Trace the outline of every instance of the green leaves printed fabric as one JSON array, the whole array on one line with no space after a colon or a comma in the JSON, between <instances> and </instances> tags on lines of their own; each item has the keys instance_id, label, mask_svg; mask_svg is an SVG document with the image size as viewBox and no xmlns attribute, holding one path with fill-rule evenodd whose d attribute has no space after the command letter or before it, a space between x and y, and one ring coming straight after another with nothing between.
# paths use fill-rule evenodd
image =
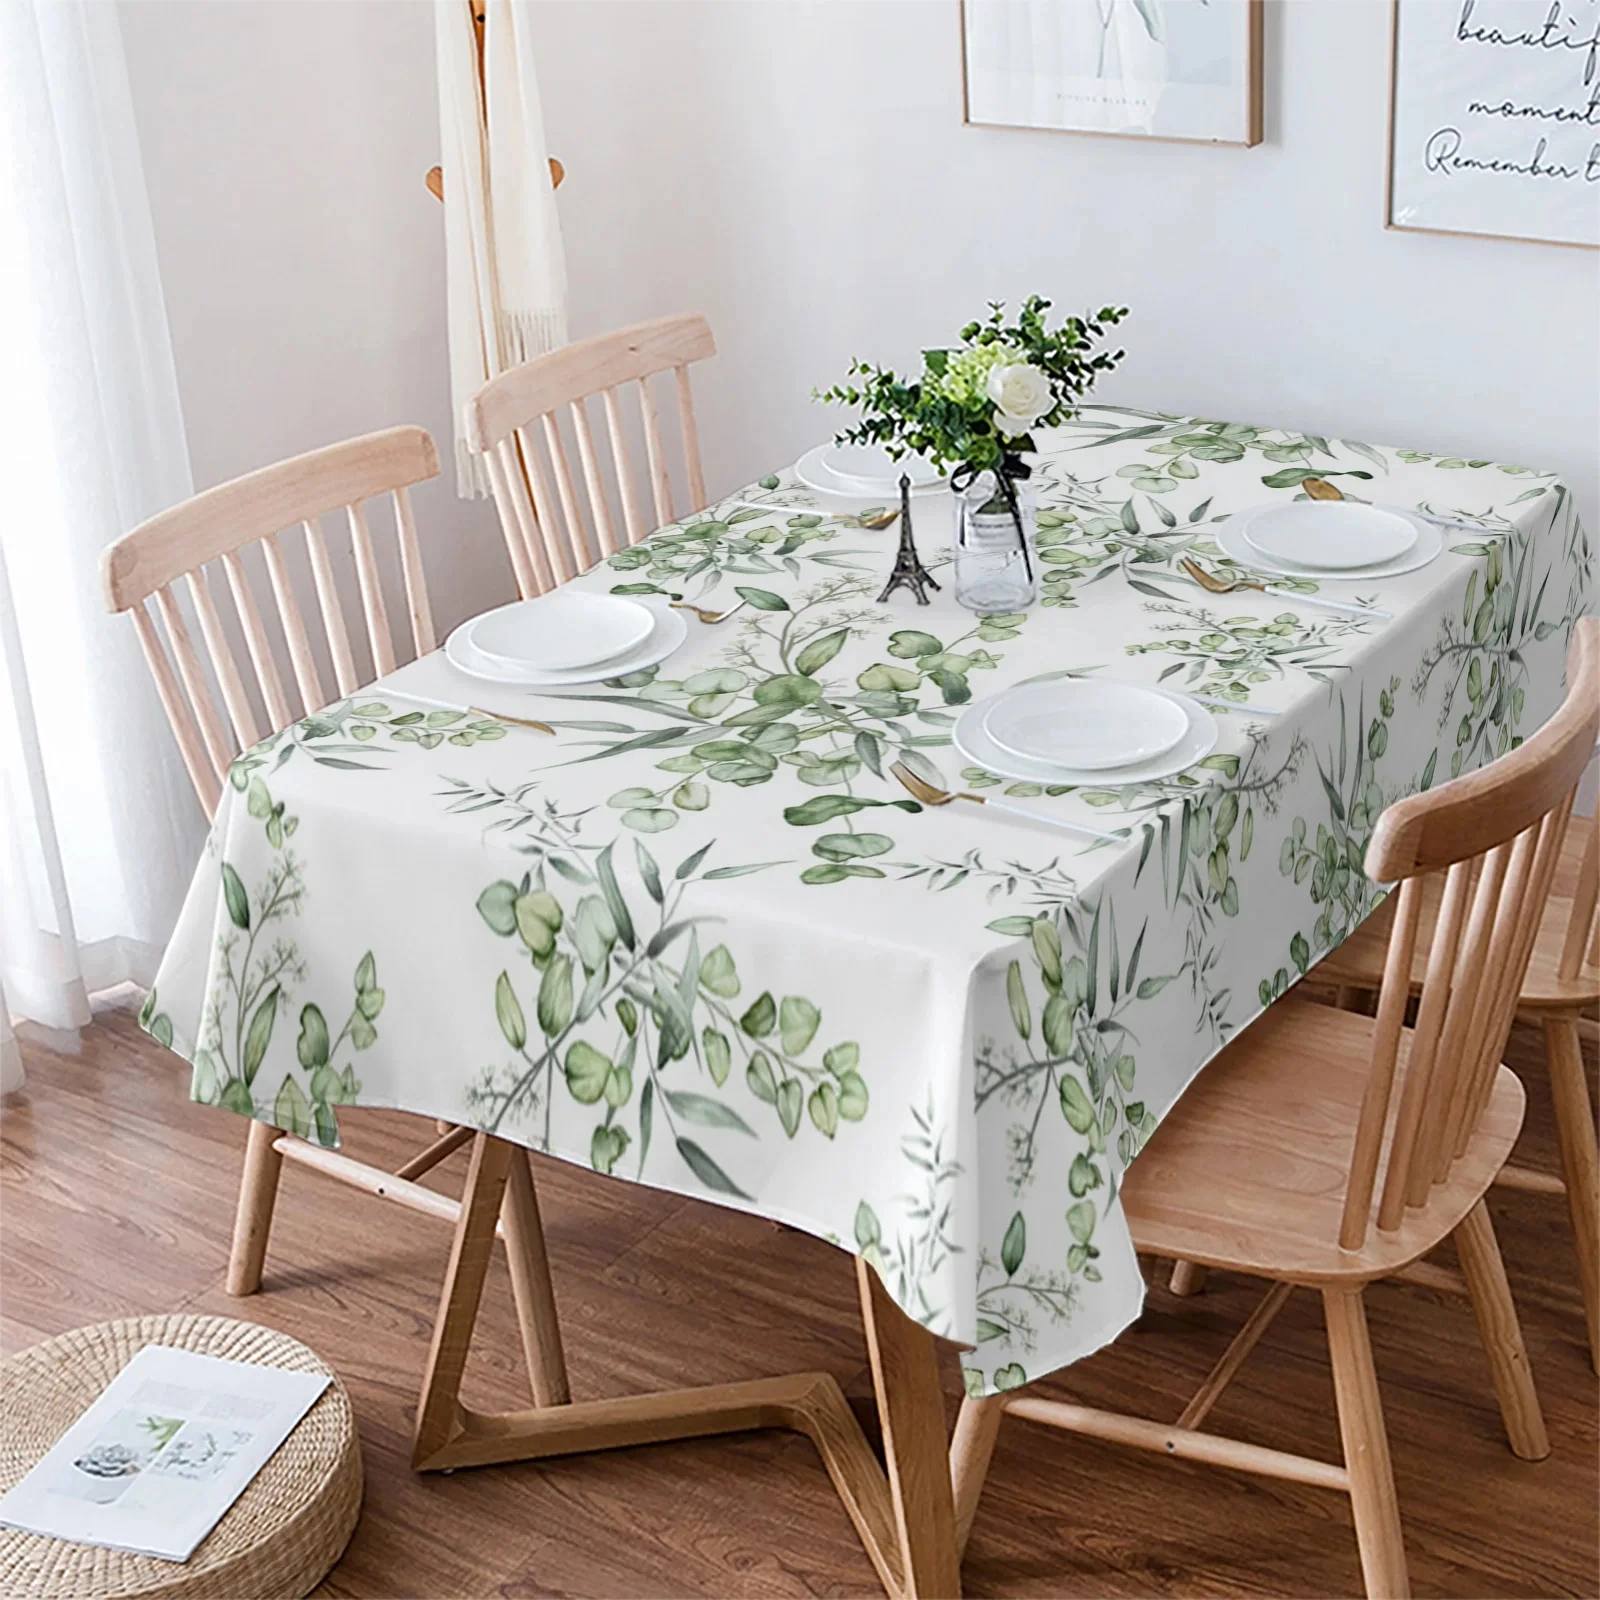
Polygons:
<instances>
[{"instance_id":1,"label":"green leaves printed fabric","mask_svg":"<svg viewBox=\"0 0 1600 1600\"><path fill-rule=\"evenodd\" d=\"M239 757L142 1026L193 1063L193 1097L332 1146L343 1104L392 1105L491 1131L596 1170L785 1219L866 1257L907 1312L962 1344L972 1393L1016 1388L1098 1347L1136 1315L1143 1287L1118 1201L1123 1177L1195 1072L1378 905L1363 855L1384 806L1509 751L1558 705L1572 622L1592 607L1590 543L1557 479L1523 468L1128 408L1091 407L1039 437L1041 605L1027 614L973 617L942 592L929 607L874 602L897 537L833 515L781 472L714 507L614 556L579 582L600 592L744 607L727 624L699 625L666 663L516 709L555 727L555 739L436 704L479 697L434 656L295 724ZM1066 671L1186 689L1217 705L1217 748L1192 769L1158 781L1076 787L1011 781L964 762L950 735L965 707L1013 683ZM1395 613L1391 623L1248 593L1215 598L1186 579L1182 558L1233 571L1214 541L1218 521L1250 505L1307 494L1306 479L1461 521L1434 567L1369 586L1329 585ZM1093 822L1112 842L1026 826L963 803L925 809L893 775L898 764L929 783ZM935 495L914 503L916 539L936 575L948 563L949 508Z\"/></svg>"}]
</instances>

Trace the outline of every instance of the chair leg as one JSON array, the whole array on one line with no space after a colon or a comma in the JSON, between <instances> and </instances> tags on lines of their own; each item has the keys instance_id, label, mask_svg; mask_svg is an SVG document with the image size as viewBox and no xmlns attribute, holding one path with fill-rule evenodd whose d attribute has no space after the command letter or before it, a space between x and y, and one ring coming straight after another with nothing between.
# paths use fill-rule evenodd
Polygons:
<instances>
[{"instance_id":1,"label":"chair leg","mask_svg":"<svg viewBox=\"0 0 1600 1600\"><path fill-rule=\"evenodd\" d=\"M228 1294L245 1297L259 1289L283 1158L274 1145L282 1130L259 1121L251 1121L249 1126L226 1283Z\"/></svg>"},{"instance_id":2,"label":"chair leg","mask_svg":"<svg viewBox=\"0 0 1600 1600\"><path fill-rule=\"evenodd\" d=\"M1410 1588L1386 1431L1361 1292L1325 1290L1323 1296L1330 1354L1346 1468L1349 1475L1355 1525L1366 1592L1370 1600L1409 1600Z\"/></svg>"},{"instance_id":3,"label":"chair leg","mask_svg":"<svg viewBox=\"0 0 1600 1600\"><path fill-rule=\"evenodd\" d=\"M1169 1285L1170 1291L1176 1296L1187 1297L1199 1294L1204 1288L1209 1270L1203 1265L1178 1259L1173 1265Z\"/></svg>"},{"instance_id":4,"label":"chair leg","mask_svg":"<svg viewBox=\"0 0 1600 1600\"><path fill-rule=\"evenodd\" d=\"M1542 1028L1558 1133L1559 1148L1578 1263L1578 1272L1593 1366L1600 1372L1600 1176L1597 1172L1596 1135L1575 1017L1569 1014L1546 1019Z\"/></svg>"},{"instance_id":5,"label":"chair leg","mask_svg":"<svg viewBox=\"0 0 1600 1600\"><path fill-rule=\"evenodd\" d=\"M1481 1198L1455 1230L1454 1238L1512 1451L1524 1460L1541 1460L1550 1453L1550 1445L1517 1314L1487 1207Z\"/></svg>"},{"instance_id":6,"label":"chair leg","mask_svg":"<svg viewBox=\"0 0 1600 1600\"><path fill-rule=\"evenodd\" d=\"M950 1465L955 1511L957 1554L964 1554L995 1445L1004 1409L1004 1396L974 1397L970 1395L963 1399L950 1448Z\"/></svg>"}]
</instances>

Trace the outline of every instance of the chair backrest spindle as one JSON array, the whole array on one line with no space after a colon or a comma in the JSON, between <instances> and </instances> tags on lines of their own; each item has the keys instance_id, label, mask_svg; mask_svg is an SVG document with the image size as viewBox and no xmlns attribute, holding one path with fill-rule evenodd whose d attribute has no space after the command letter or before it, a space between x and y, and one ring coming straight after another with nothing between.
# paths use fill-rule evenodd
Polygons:
<instances>
[{"instance_id":1,"label":"chair backrest spindle","mask_svg":"<svg viewBox=\"0 0 1600 1600\"><path fill-rule=\"evenodd\" d=\"M268 534L261 542L275 601L284 631L297 686L303 708L320 708L327 700L321 682L305 623L292 587L276 534Z\"/></svg>"},{"instance_id":2,"label":"chair backrest spindle","mask_svg":"<svg viewBox=\"0 0 1600 1600\"><path fill-rule=\"evenodd\" d=\"M641 408L645 431L647 459L655 511L658 526L666 525L674 519L670 478L661 436L659 412L647 382L641 381L639 385Z\"/></svg>"},{"instance_id":3,"label":"chair backrest spindle","mask_svg":"<svg viewBox=\"0 0 1600 1600\"><path fill-rule=\"evenodd\" d=\"M207 754L219 778L225 771L231 757L227 739L186 624L169 586L164 585L155 591L156 605L169 638L180 678L193 709Z\"/></svg>"},{"instance_id":4,"label":"chair backrest spindle","mask_svg":"<svg viewBox=\"0 0 1600 1600\"><path fill-rule=\"evenodd\" d=\"M614 466L628 543L632 545L644 537L647 531L638 503L630 458L625 443L622 416L616 388L612 386L603 389L603 401Z\"/></svg>"},{"instance_id":5,"label":"chair backrest spindle","mask_svg":"<svg viewBox=\"0 0 1600 1600\"><path fill-rule=\"evenodd\" d=\"M341 695L351 694L357 685L357 675L347 629L328 550L318 517L313 516L303 521L310 565L325 633L333 663L337 692Z\"/></svg>"},{"instance_id":6,"label":"chair backrest spindle","mask_svg":"<svg viewBox=\"0 0 1600 1600\"><path fill-rule=\"evenodd\" d=\"M674 370L684 451L686 459L688 484L692 508L697 509L704 506L707 500L701 467L698 432L694 416L688 366L680 364Z\"/></svg>"},{"instance_id":7,"label":"chair backrest spindle","mask_svg":"<svg viewBox=\"0 0 1600 1600\"><path fill-rule=\"evenodd\" d=\"M587 410L581 402L574 402L569 408L577 441L581 465L599 546L598 557L603 559L617 552L616 536L600 472Z\"/></svg>"},{"instance_id":8,"label":"chair backrest spindle","mask_svg":"<svg viewBox=\"0 0 1600 1600\"><path fill-rule=\"evenodd\" d=\"M437 642L421 559L421 552L409 488L400 484L392 492L402 574L407 596L414 652L418 657L436 649Z\"/></svg>"},{"instance_id":9,"label":"chair backrest spindle","mask_svg":"<svg viewBox=\"0 0 1600 1600\"><path fill-rule=\"evenodd\" d=\"M1580 865L1558 968L1559 976L1569 979L1576 977L1586 963L1600 963L1600 905L1600 821L1596 821L1589 829L1584 853Z\"/></svg>"},{"instance_id":10,"label":"chair backrest spindle","mask_svg":"<svg viewBox=\"0 0 1600 1600\"><path fill-rule=\"evenodd\" d=\"M543 544L538 540L534 509L528 500L529 490L514 435L502 441L487 453L486 462L492 490L503 529L507 530L506 539L520 593L526 596L541 593L554 585Z\"/></svg>"},{"instance_id":11,"label":"chair backrest spindle","mask_svg":"<svg viewBox=\"0 0 1600 1600\"><path fill-rule=\"evenodd\" d=\"M268 719L275 728L285 726L293 717L265 631L261 614L249 586L248 578L237 551L228 551L221 558L231 594L244 631L251 662L266 703Z\"/></svg>"},{"instance_id":12,"label":"chair backrest spindle","mask_svg":"<svg viewBox=\"0 0 1600 1600\"><path fill-rule=\"evenodd\" d=\"M587 556L587 538L577 501L574 482L555 414L547 411L541 418L543 434L553 469L565 527L565 539L557 547L563 554L559 565L564 574L564 580L584 571L591 563Z\"/></svg>"},{"instance_id":13,"label":"chair backrest spindle","mask_svg":"<svg viewBox=\"0 0 1600 1600\"><path fill-rule=\"evenodd\" d=\"M197 569L186 574L186 584L201 625L201 631L221 687L223 699L241 749L253 745L262 737L245 689L243 679L228 643L204 570Z\"/></svg>"}]
</instances>

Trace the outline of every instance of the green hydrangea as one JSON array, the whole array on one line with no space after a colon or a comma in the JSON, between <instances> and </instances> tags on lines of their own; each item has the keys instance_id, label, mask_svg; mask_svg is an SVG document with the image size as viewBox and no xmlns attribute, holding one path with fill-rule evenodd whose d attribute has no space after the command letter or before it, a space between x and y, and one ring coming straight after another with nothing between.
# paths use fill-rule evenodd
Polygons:
<instances>
[{"instance_id":1,"label":"green hydrangea","mask_svg":"<svg viewBox=\"0 0 1600 1600\"><path fill-rule=\"evenodd\" d=\"M1014 347L998 342L974 345L951 355L938 388L947 398L964 407L986 400L988 378L995 368L1025 362L1027 356Z\"/></svg>"}]
</instances>

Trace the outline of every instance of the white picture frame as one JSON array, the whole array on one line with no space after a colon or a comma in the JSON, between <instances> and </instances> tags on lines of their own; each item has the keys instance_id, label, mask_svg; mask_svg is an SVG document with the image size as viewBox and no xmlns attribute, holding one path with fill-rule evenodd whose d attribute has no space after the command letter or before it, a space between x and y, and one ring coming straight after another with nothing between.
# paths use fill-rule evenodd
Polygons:
<instances>
[{"instance_id":1,"label":"white picture frame","mask_svg":"<svg viewBox=\"0 0 1600 1600\"><path fill-rule=\"evenodd\" d=\"M1519 240L1591 249L1600 248L1600 49L1600 0L1422 0L1393 0L1385 226L1394 230Z\"/></svg>"},{"instance_id":2,"label":"white picture frame","mask_svg":"<svg viewBox=\"0 0 1600 1600\"><path fill-rule=\"evenodd\" d=\"M964 115L967 124L1244 146L1262 141L1262 0L962 0Z\"/></svg>"}]
</instances>

